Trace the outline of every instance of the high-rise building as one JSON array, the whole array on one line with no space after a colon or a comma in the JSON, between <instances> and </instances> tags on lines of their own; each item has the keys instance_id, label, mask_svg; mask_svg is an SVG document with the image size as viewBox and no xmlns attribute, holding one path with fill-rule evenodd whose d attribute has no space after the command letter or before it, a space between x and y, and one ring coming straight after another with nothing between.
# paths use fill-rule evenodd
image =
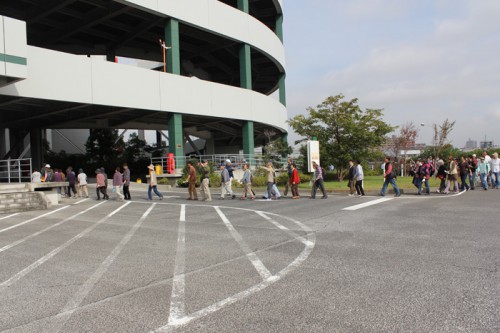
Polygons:
<instances>
[{"instance_id":1,"label":"high-rise building","mask_svg":"<svg viewBox=\"0 0 500 333\"><path fill-rule=\"evenodd\" d=\"M282 0L176 0L160 1L138 0L66 0L56 1L2 0L0 7L1 22L0 59L0 159L9 152L12 157L24 150L23 143L29 140L34 165L41 163L43 138L52 132L52 141L61 139L60 133L48 130L112 128L168 131L169 152L182 157L187 137L192 136L207 140L206 153L236 153L240 150L252 155L255 147L265 144L264 131L271 130L286 137L285 67L282 24L283 20ZM147 68L130 65L145 62L161 65ZM117 57L127 58L127 63L115 63Z\"/></svg>"}]
</instances>

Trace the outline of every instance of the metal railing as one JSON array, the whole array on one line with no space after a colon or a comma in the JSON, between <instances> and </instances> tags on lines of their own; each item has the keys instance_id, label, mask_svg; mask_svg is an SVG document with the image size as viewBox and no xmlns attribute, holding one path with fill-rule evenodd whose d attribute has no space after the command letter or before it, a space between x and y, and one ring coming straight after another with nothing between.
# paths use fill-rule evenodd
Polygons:
<instances>
[{"instance_id":1,"label":"metal railing","mask_svg":"<svg viewBox=\"0 0 500 333\"><path fill-rule=\"evenodd\" d=\"M25 159L16 159L0 160L0 182L5 182L9 183L16 182L20 183L23 182L31 182L32 170L32 158L27 158Z\"/></svg>"},{"instance_id":2,"label":"metal railing","mask_svg":"<svg viewBox=\"0 0 500 333\"><path fill-rule=\"evenodd\" d=\"M216 154L214 155L195 155L174 157L175 163L175 168L186 165L187 161L194 159L200 161L205 160L217 167L223 164L225 165L228 160L230 161L233 168L238 169L242 168L244 164L248 162L252 169L257 168L264 165L266 161L264 160L262 155L236 154ZM169 157L156 157L151 159L151 162L154 166L161 165L162 174L167 174L169 169ZM277 157L274 160L279 167L287 164L286 158Z\"/></svg>"}]
</instances>

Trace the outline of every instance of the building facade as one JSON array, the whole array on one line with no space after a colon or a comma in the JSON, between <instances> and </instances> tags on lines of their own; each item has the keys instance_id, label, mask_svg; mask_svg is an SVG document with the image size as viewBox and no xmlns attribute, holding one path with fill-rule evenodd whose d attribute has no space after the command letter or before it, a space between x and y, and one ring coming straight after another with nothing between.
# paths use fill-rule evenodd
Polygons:
<instances>
[{"instance_id":1,"label":"building facade","mask_svg":"<svg viewBox=\"0 0 500 333\"><path fill-rule=\"evenodd\" d=\"M282 23L283 19L282 0L63 0L55 1L5 0L0 3L2 30L0 65L6 70L0 72L0 159L19 155L28 136L34 165L42 163L42 142L48 130L112 128L168 131L169 151L182 157L189 135L206 140L208 153L234 153L242 149L245 154L253 154L254 147L265 144L265 131L270 129L286 137L285 66ZM130 62L147 62L165 64L146 68L115 62L116 57L124 57Z\"/></svg>"}]
</instances>

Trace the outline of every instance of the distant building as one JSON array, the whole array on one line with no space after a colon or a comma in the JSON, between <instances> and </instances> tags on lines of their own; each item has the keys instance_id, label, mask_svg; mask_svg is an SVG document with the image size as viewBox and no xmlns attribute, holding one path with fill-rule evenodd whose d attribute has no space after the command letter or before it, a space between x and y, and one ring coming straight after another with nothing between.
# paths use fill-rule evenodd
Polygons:
<instances>
[{"instance_id":1,"label":"distant building","mask_svg":"<svg viewBox=\"0 0 500 333\"><path fill-rule=\"evenodd\" d=\"M493 146L493 141L481 141L480 143L480 147L481 149L485 149L492 148Z\"/></svg>"},{"instance_id":2,"label":"distant building","mask_svg":"<svg viewBox=\"0 0 500 333\"><path fill-rule=\"evenodd\" d=\"M470 150L477 149L478 147L477 140L472 140L469 138L467 142L466 140L465 146L465 150Z\"/></svg>"}]
</instances>

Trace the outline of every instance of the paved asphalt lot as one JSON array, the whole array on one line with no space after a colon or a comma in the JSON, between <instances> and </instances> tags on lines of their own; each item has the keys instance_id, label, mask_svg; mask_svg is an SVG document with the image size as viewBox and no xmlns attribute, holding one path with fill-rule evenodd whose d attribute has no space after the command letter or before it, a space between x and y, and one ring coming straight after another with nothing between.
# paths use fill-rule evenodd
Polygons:
<instances>
[{"instance_id":1,"label":"paved asphalt lot","mask_svg":"<svg viewBox=\"0 0 500 333\"><path fill-rule=\"evenodd\" d=\"M265 201L215 200L210 203L186 201L186 190L166 192L164 200L146 201L144 191L132 191L133 201L126 202L67 199L51 210L0 215L0 332L355 332L500 332L500 223L498 219L499 191L472 191L456 196L423 196L407 195L397 198L330 196L327 200L315 199Z\"/></svg>"}]
</instances>

